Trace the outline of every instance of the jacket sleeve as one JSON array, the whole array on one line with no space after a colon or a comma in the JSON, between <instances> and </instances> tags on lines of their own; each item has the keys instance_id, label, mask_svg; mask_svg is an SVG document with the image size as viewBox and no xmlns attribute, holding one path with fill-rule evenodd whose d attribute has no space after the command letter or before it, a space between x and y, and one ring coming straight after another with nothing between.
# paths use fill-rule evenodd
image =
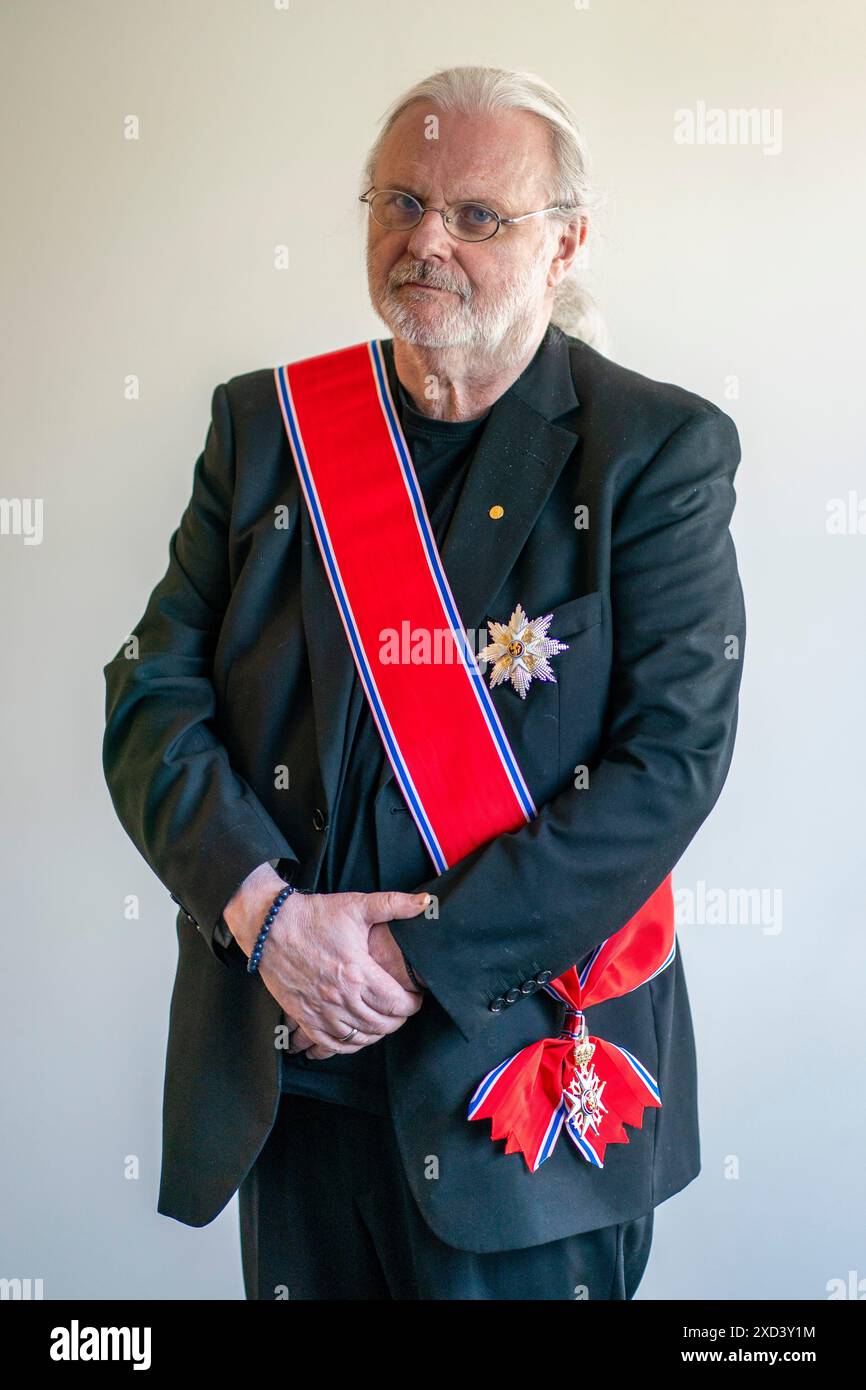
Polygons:
<instances>
[{"instance_id":1,"label":"jacket sleeve","mask_svg":"<svg viewBox=\"0 0 866 1390\"><path fill-rule=\"evenodd\" d=\"M566 788L544 805L531 823L495 838L420 887L438 898L438 916L390 923L396 941L468 1042L493 1023L504 1002L517 1002L522 983L559 975L627 923L672 870L719 797L732 758L745 631L744 603L729 523L735 502L734 477L741 456L738 433L730 417L708 404L677 427L618 500L613 519L611 570L612 671L603 745L586 789Z\"/></svg>"},{"instance_id":2,"label":"jacket sleeve","mask_svg":"<svg viewBox=\"0 0 866 1390\"><path fill-rule=\"evenodd\" d=\"M228 538L235 470L233 430L227 390L223 384L214 390L205 446L194 467L192 496L170 541L168 569L150 596L145 612L127 640L103 669L106 686L106 720L102 753L104 774L116 813L131 840L193 924L197 926L217 960L228 966L231 940L221 912L248 874L266 860L299 861L250 786L232 769L226 749L215 732L216 697L212 677L214 651L231 590Z\"/></svg>"}]
</instances>

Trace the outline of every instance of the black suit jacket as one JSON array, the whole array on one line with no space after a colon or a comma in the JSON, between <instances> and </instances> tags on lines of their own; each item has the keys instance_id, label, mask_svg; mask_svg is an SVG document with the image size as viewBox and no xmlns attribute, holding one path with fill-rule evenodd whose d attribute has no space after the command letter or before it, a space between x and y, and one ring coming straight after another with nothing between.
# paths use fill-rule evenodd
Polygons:
<instances>
[{"instance_id":1,"label":"black suit jacket","mask_svg":"<svg viewBox=\"0 0 866 1390\"><path fill-rule=\"evenodd\" d=\"M740 448L733 420L706 399L621 366L551 328L533 365L492 408L441 554L465 627L506 619L519 601L530 617L553 611L550 634L569 644L553 661L557 683L533 682L524 701L506 682L492 696L540 814L530 823L492 841L436 877L386 761L375 802L379 855L395 889L427 888L438 900L438 917L394 923L391 930L430 988L420 1012L383 1042L391 1109L410 1187L431 1229L453 1246L484 1253L535 1244L642 1215L690 1182L700 1170L694 1039L681 955L651 983L588 1011L589 1031L629 1048L659 1080L662 1102L623 1143L608 1146L603 1170L590 1167L564 1136L536 1174L489 1136L489 1122L466 1120L467 1100L486 1071L530 1041L558 1032L559 1006L534 982L563 972L626 922L672 870L718 798L732 758L745 627L743 599L729 527ZM279 1101L278 1006L234 942L224 948L215 932L225 905L247 874L266 859L287 861L299 886L314 890L326 842L354 668L288 448L270 368L219 384L189 503L169 544L169 565L135 630L139 657L128 660L123 647L106 666L105 776L124 829L178 903L179 958L171 1005L164 1099L160 1212L192 1226L209 1224L230 1200L268 1137ZM575 789L575 768L589 768L589 787ZM281 765L289 770L289 790L274 786Z\"/></svg>"}]
</instances>

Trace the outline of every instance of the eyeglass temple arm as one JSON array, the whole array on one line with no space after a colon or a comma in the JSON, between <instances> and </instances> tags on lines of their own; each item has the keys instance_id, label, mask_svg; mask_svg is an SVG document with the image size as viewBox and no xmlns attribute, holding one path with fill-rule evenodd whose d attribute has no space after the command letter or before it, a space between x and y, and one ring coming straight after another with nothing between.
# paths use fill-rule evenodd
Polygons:
<instances>
[{"instance_id":1,"label":"eyeglass temple arm","mask_svg":"<svg viewBox=\"0 0 866 1390\"><path fill-rule=\"evenodd\" d=\"M554 206L528 213L520 216L508 218L506 217L500 217L500 221L504 224L512 225L523 221L529 218L543 214L552 211L576 211L575 205L554 205Z\"/></svg>"}]
</instances>

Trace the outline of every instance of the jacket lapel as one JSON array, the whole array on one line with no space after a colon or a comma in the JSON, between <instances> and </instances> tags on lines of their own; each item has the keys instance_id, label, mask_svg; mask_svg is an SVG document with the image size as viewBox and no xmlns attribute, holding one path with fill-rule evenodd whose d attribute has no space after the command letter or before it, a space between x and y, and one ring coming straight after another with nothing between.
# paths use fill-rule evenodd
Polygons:
<instances>
[{"instance_id":1,"label":"jacket lapel","mask_svg":"<svg viewBox=\"0 0 866 1390\"><path fill-rule=\"evenodd\" d=\"M567 339L549 328L535 357L519 379L495 402L478 444L441 551L442 561L465 629L485 627L490 604L506 580L579 437L577 430L554 422L579 407L571 373ZM323 564L307 508L301 497L302 573L302 612L310 664L319 761L329 812L336 792L355 666ZM382 344L393 390L395 383L392 339ZM386 758L379 785L387 784L394 772ZM489 509L498 503L504 510L500 520L490 519Z\"/></svg>"}]
</instances>

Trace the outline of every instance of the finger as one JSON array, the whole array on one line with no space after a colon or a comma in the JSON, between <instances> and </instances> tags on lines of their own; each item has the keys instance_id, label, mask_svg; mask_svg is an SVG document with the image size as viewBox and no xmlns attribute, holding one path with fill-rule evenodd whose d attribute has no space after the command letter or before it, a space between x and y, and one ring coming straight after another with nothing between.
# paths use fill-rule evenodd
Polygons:
<instances>
[{"instance_id":1,"label":"finger","mask_svg":"<svg viewBox=\"0 0 866 1390\"><path fill-rule=\"evenodd\" d=\"M359 1032L372 1037L380 1036L390 1028L393 1011L392 1007L384 1008L368 1001L367 997L379 997L376 987L365 978L358 986L358 996L320 1007L317 1020L321 1028L338 1039L354 1026Z\"/></svg>"},{"instance_id":2,"label":"finger","mask_svg":"<svg viewBox=\"0 0 866 1390\"><path fill-rule=\"evenodd\" d=\"M362 986L362 998L365 1011L361 1016L361 999L355 1003L345 999L340 1005L320 1010L316 1020L317 1028L311 1029L309 1019L306 1031L311 1032L316 1042L321 1043L323 1034L341 1051L352 1051L352 1043L362 1034L372 1041L394 1032L421 1008L424 995L416 991L407 991L384 970L380 970L375 974L371 974ZM343 1045L342 1040L349 1029L345 1026L358 1028L358 1032Z\"/></svg>"},{"instance_id":3,"label":"finger","mask_svg":"<svg viewBox=\"0 0 866 1390\"><path fill-rule=\"evenodd\" d=\"M381 1036L355 1032L349 1040L343 1041L345 1033L337 1037L324 1032L318 1035L314 1046L307 1052L307 1056L317 1059L321 1059L326 1055L345 1055L357 1052L368 1046L373 1045L381 1040ZM407 1020L402 1019L397 1021L397 1027Z\"/></svg>"},{"instance_id":4,"label":"finger","mask_svg":"<svg viewBox=\"0 0 866 1390\"><path fill-rule=\"evenodd\" d=\"M380 1040L378 1036L371 1036L353 1028L348 1038L344 1030L338 1035L331 1036L328 1032L323 1032L318 1036L314 1046L309 1049L307 1056L317 1060L321 1060L328 1056L338 1055L347 1055L359 1051L364 1047Z\"/></svg>"},{"instance_id":5,"label":"finger","mask_svg":"<svg viewBox=\"0 0 866 1390\"><path fill-rule=\"evenodd\" d=\"M407 990L371 957L364 957L360 974L354 977L351 993L316 1008L316 1021L322 1029L339 1039L351 1026L368 1035L380 1036L392 1031L420 1008L423 996L416 991ZM309 1033L309 1018L306 1026Z\"/></svg>"},{"instance_id":6,"label":"finger","mask_svg":"<svg viewBox=\"0 0 866 1390\"><path fill-rule=\"evenodd\" d=\"M345 1024L345 1015L341 1013L338 1017L334 1017L321 1015L313 1021L307 1021L306 1030L317 1049L326 1048L332 1053L346 1055L359 1051L364 1047L375 1044L388 1034L394 1032L407 1021L406 1017L383 1017L380 1027L374 1032L363 1030L354 1031L349 1038ZM311 1049L306 1055L311 1056L315 1055Z\"/></svg>"},{"instance_id":7,"label":"finger","mask_svg":"<svg viewBox=\"0 0 866 1390\"><path fill-rule=\"evenodd\" d=\"M343 1054L358 1050L362 1047L372 1044L395 1032L407 1022L407 1016L397 1016L392 1018L384 1018L376 1032L357 1032L344 1042L340 1040L346 1037L345 1031L339 1035L333 1032L333 1022L323 1022L321 1030L313 1029L314 1039L317 1045L326 1045Z\"/></svg>"},{"instance_id":8,"label":"finger","mask_svg":"<svg viewBox=\"0 0 866 1390\"><path fill-rule=\"evenodd\" d=\"M413 1016L419 1009L423 1001L423 995L417 991L407 989L402 985L386 970L371 958L367 963L366 980L361 992L361 997L367 1006L392 1023L396 1019L403 1019ZM393 1031L393 1027L388 1026L387 1031Z\"/></svg>"},{"instance_id":9,"label":"finger","mask_svg":"<svg viewBox=\"0 0 866 1390\"><path fill-rule=\"evenodd\" d=\"M343 975L338 986L334 979L328 990L329 998L325 1000L316 997L322 987L304 994L292 992L292 1017L287 1016L287 1024L291 1025L287 1051L300 1050L298 1044L309 1047L311 1040L320 1041L325 1032L341 1037L352 1027L371 1038L381 1036L392 1029L392 1017L405 1004L405 1017L415 1010L402 998L399 984L388 999L382 991L381 969L371 957L362 953L355 961L351 970ZM384 1007L366 1001L365 995L373 996L385 1001ZM385 982L392 981L392 977L385 972ZM370 980L371 971L374 976L372 990ZM418 997L413 991L410 999ZM313 1037L317 1029L320 1036Z\"/></svg>"},{"instance_id":10,"label":"finger","mask_svg":"<svg viewBox=\"0 0 866 1390\"><path fill-rule=\"evenodd\" d=\"M286 1051L293 1053L306 1050L315 1045L348 1052L354 1050L352 1044L365 1045L380 1038L405 1019L394 1020L390 1014L379 1012L358 1000L347 999L326 1005L307 1000L297 1010L304 1019L303 1024L298 1023L289 1037ZM341 1041L351 1029L355 1030L344 1046ZM357 986L359 990L367 988L366 982L362 977Z\"/></svg>"},{"instance_id":11,"label":"finger","mask_svg":"<svg viewBox=\"0 0 866 1390\"><path fill-rule=\"evenodd\" d=\"M371 925L380 922L415 917L428 905L431 899L429 894L412 894L399 891L379 891L363 895L364 900L361 905L364 921Z\"/></svg>"},{"instance_id":12,"label":"finger","mask_svg":"<svg viewBox=\"0 0 866 1390\"><path fill-rule=\"evenodd\" d=\"M340 1035L333 1035L327 1032L323 1032L316 1045L320 1047L325 1045L333 1051L339 1049L341 1055L347 1055L360 1050L369 1045L381 1040L381 1035L373 1035L358 1031L353 1031L349 1037L344 1030Z\"/></svg>"}]
</instances>

